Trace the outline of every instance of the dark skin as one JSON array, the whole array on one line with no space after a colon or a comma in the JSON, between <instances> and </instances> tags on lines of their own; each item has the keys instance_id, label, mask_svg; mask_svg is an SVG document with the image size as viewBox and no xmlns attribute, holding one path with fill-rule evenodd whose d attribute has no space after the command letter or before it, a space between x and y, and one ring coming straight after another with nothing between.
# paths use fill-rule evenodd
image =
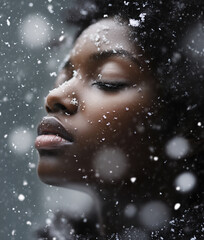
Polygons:
<instances>
[{"instance_id":1,"label":"dark skin","mask_svg":"<svg viewBox=\"0 0 204 240\"><path fill-rule=\"evenodd\" d=\"M45 104L49 117L55 117L73 137L73 143L68 145L58 144L54 146L52 141L50 149L44 149L40 139L36 139L36 147L39 151L39 157L38 174L42 181L49 184L80 189L92 193L97 199L98 204L100 229L102 235L116 231L124 225L123 212L125 206L134 200L135 193L141 190L139 186L146 181L143 173L143 169L152 169L148 159L150 154L149 149L151 133L143 128L143 124L147 124L148 114L156 95L156 83L146 65L140 49L135 47L130 37L130 29L127 23L120 24L117 20L110 18L102 20L90 26L78 37L66 63L59 75L56 82L56 88L49 92ZM138 186L129 181L132 177L136 177ZM101 156L105 151L108 160ZM111 166L109 158L114 159Z\"/></svg>"}]
</instances>

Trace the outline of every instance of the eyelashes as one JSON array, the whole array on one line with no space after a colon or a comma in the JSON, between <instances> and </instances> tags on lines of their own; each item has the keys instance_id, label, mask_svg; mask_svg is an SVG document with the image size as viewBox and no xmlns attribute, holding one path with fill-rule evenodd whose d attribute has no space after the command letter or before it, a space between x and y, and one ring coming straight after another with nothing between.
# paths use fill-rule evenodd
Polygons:
<instances>
[{"instance_id":1,"label":"eyelashes","mask_svg":"<svg viewBox=\"0 0 204 240\"><path fill-rule=\"evenodd\" d=\"M115 92L123 89L129 86L127 85L129 84L122 82L118 81L114 82L110 81L96 81L92 83L92 86L96 86L98 88L104 91L114 91L112 92L116 91Z\"/></svg>"}]
</instances>

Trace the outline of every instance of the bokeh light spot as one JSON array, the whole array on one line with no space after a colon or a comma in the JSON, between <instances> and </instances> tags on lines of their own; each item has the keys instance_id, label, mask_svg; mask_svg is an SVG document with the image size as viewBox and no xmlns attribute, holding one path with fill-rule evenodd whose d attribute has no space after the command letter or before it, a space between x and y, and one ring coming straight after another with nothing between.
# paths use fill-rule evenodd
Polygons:
<instances>
[{"instance_id":1,"label":"bokeh light spot","mask_svg":"<svg viewBox=\"0 0 204 240\"><path fill-rule=\"evenodd\" d=\"M34 137L31 131L27 130L22 127L20 127L18 128L13 130L9 136L9 144L11 149L20 154L22 154L26 153L30 149L33 144L33 141Z\"/></svg>"},{"instance_id":2,"label":"bokeh light spot","mask_svg":"<svg viewBox=\"0 0 204 240\"><path fill-rule=\"evenodd\" d=\"M27 45L28 47L33 48L38 48L45 45L49 40L50 39L51 31L50 24L46 18L38 14L30 14L32 15L28 15L22 22L20 28L20 37L22 41L22 43Z\"/></svg>"},{"instance_id":3,"label":"bokeh light spot","mask_svg":"<svg viewBox=\"0 0 204 240\"><path fill-rule=\"evenodd\" d=\"M142 208L139 213L140 221L144 226L151 230L156 230L161 228L168 222L169 218L169 210L167 206L163 202L159 201L152 201L147 203L142 207Z\"/></svg>"},{"instance_id":4,"label":"bokeh light spot","mask_svg":"<svg viewBox=\"0 0 204 240\"><path fill-rule=\"evenodd\" d=\"M176 159L180 159L184 157L188 154L190 150L190 146L188 140L183 137L177 136L167 142L166 147L166 154L171 158Z\"/></svg>"},{"instance_id":5,"label":"bokeh light spot","mask_svg":"<svg viewBox=\"0 0 204 240\"><path fill-rule=\"evenodd\" d=\"M175 182L176 190L182 192L186 192L190 191L195 187L196 183L196 178L193 173L187 172L185 172L181 174L175 179Z\"/></svg>"},{"instance_id":6,"label":"bokeh light spot","mask_svg":"<svg viewBox=\"0 0 204 240\"><path fill-rule=\"evenodd\" d=\"M96 155L94 163L94 167L95 171L98 175L98 176L104 180L110 181L118 179L121 179L125 172L126 172L127 166L127 160L125 155L120 149L116 148L105 148L107 149L100 150Z\"/></svg>"}]
</instances>

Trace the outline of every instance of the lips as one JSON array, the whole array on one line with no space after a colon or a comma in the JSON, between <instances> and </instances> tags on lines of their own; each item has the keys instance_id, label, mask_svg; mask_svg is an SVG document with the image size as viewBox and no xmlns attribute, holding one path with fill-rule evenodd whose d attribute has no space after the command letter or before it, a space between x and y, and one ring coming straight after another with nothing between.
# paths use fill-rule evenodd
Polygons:
<instances>
[{"instance_id":1,"label":"lips","mask_svg":"<svg viewBox=\"0 0 204 240\"><path fill-rule=\"evenodd\" d=\"M38 136L36 139L35 143L35 147L38 149L52 149L73 144L73 137L63 126L55 117L45 117L41 122L38 127L37 132L38 132Z\"/></svg>"}]
</instances>

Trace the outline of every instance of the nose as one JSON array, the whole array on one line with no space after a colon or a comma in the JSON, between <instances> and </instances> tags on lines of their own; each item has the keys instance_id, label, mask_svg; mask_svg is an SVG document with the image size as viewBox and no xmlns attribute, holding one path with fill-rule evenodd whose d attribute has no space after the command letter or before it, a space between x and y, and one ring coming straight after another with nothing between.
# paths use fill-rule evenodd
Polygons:
<instances>
[{"instance_id":1,"label":"nose","mask_svg":"<svg viewBox=\"0 0 204 240\"><path fill-rule=\"evenodd\" d=\"M46 98L45 103L45 107L47 112L50 113L63 113L67 115L72 115L76 113L78 111L79 103L78 97L76 91L76 86L74 87L75 84L73 84L66 82L58 87L49 92L49 93ZM72 81L70 80L69 80L70 82Z\"/></svg>"}]
</instances>

